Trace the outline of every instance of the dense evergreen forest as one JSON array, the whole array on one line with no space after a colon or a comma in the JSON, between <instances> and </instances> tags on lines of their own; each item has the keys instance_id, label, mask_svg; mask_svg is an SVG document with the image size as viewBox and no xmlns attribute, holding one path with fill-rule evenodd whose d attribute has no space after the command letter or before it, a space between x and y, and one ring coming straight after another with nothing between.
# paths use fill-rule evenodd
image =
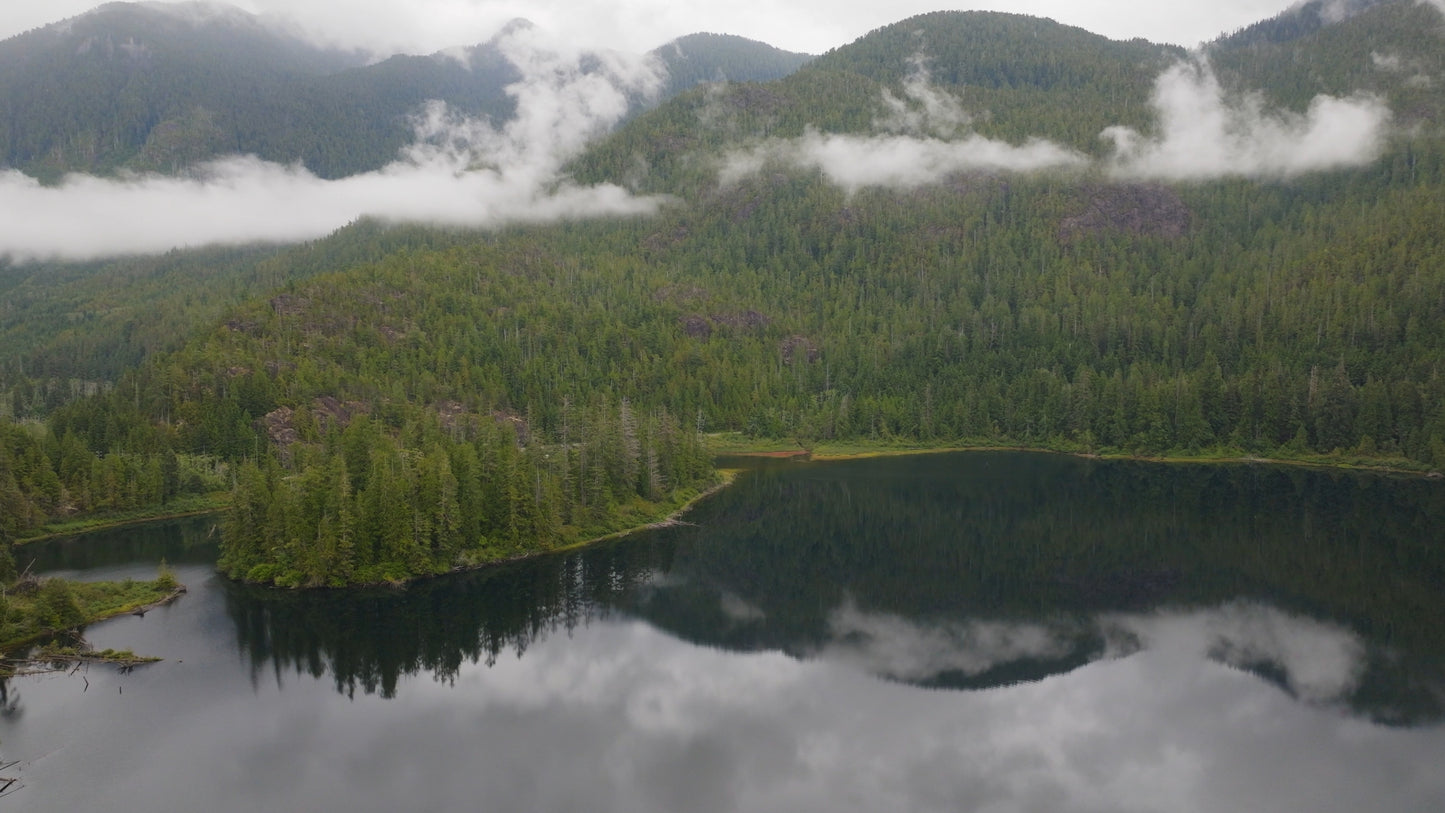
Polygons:
<instances>
[{"instance_id":1,"label":"dense evergreen forest","mask_svg":"<svg viewBox=\"0 0 1445 813\"><path fill-rule=\"evenodd\" d=\"M190 324L184 341L165 343L134 315L106 322L105 296L89 271L70 283L30 280L20 266L0 276L54 310L38 327L18 307L0 313L0 328L26 342L4 365L12 423L0 438L0 533L20 537L56 516L145 505L231 485L223 568L237 578L292 586L387 581L554 547L656 518L713 482L703 435L727 430L809 446L828 441L1019 445L1098 453L1304 457L1424 470L1445 468L1445 148L1439 129L1440 92L1370 59L1385 50L1412 71L1441 76L1441 17L1431 7L1378 3L1337 24L1223 38L1209 48L1224 85L1262 89L1296 110L1365 76L1401 122L1378 159L1360 167L1273 177L1168 182L1121 179L1098 163L1055 173L953 171L924 184L844 190L820 171L776 162L731 183L718 181L719 154L760 139L871 132L924 62L935 87L955 90L972 109L977 133L1014 144L1036 135L1100 156L1099 130L1113 122L1151 132L1151 82L1179 53L1141 41L1121 43L1021 15L943 13L904 21L820 57L778 81L700 87L633 119L574 163L573 177L673 196L657 217L511 228L484 234L395 231L364 223L303 249L135 261L114 272L129 280L166 280L194 258L215 269L168 294L189 297L166 325ZM1272 85L1268 78L1284 62L1318 65ZM94 314L61 331L59 314Z\"/></svg>"},{"instance_id":2,"label":"dense evergreen forest","mask_svg":"<svg viewBox=\"0 0 1445 813\"><path fill-rule=\"evenodd\" d=\"M364 219L344 228L329 239L289 249L273 246L202 249L83 263L41 262L14 264L0 260L0 388L0 415L38 419L80 393L112 385L125 370L138 365L151 353L179 349L198 326L214 323L231 309L280 286L325 272L342 270L403 249L440 249L468 241L471 236L417 227L386 226Z\"/></svg>"}]
</instances>

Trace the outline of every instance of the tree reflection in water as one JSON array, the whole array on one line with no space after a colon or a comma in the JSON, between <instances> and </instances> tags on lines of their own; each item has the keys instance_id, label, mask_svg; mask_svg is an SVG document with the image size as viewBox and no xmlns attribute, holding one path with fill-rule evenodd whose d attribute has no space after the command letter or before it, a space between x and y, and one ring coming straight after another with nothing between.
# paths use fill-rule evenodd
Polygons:
<instances>
[{"instance_id":1,"label":"tree reflection in water","mask_svg":"<svg viewBox=\"0 0 1445 813\"><path fill-rule=\"evenodd\" d=\"M774 651L844 662L882 678L933 687L979 689L1032 681L1149 647L1176 646L1253 673L1306 702L1344 706L1379 722L1416 725L1444 718L1445 612L1445 558L1436 529L1445 527L1445 487L1424 479L1240 464L1166 465L999 452L759 466L688 517L696 526L650 532L581 551L421 582L390 591L285 593L228 585L227 608L257 678L267 670L332 676L339 691L394 695L402 676L424 673L451 682L465 663L494 663L505 651L522 655L538 638L614 615L640 618L683 639L736 651Z\"/></svg>"}]
</instances>

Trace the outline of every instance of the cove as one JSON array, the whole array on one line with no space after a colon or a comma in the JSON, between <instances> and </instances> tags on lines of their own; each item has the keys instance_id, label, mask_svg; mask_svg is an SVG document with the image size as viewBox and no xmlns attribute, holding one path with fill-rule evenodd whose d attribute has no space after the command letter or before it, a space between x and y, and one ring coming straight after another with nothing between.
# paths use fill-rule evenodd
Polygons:
<instances>
[{"instance_id":1,"label":"cove","mask_svg":"<svg viewBox=\"0 0 1445 813\"><path fill-rule=\"evenodd\" d=\"M106 668L8 681L0 723L0 758L22 782L5 802L28 811L97 809L246 811L271 809L656 811L963 810L1445 810L1445 649L1445 487L1420 478L1249 465L1183 466L1000 452L816 463L755 463L730 487L694 508L685 526L646 532L576 551L388 589L298 593L249 588L215 576L213 517L129 528L18 549L39 570L80 578L149 577L163 556L191 591L173 606L91 627L90 641L167 659L126 674Z\"/></svg>"}]
</instances>

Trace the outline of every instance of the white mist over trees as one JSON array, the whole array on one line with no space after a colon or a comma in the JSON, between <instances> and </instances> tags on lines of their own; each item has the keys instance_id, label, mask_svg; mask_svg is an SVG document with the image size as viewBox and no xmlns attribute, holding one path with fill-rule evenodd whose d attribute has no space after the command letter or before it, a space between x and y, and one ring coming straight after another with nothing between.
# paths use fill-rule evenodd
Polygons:
<instances>
[{"instance_id":1,"label":"white mist over trees","mask_svg":"<svg viewBox=\"0 0 1445 813\"><path fill-rule=\"evenodd\" d=\"M1366 164L1378 158L1388 132L1392 114L1382 99L1364 94L1345 98L1317 95L1304 115L1267 110L1259 95L1229 97L1206 60L1177 64L1158 79L1153 100L1160 132L1151 138L1127 127L1111 127L1101 135L1114 147L1110 170L1117 177L1171 180L1200 180L1225 177L1287 177L1305 173Z\"/></svg>"},{"instance_id":2,"label":"white mist over trees","mask_svg":"<svg viewBox=\"0 0 1445 813\"><path fill-rule=\"evenodd\" d=\"M558 175L562 165L626 114L631 98L655 93L663 81L657 64L645 56L581 51L552 42L537 28L517 25L497 41L524 78L506 89L517 102L517 116L500 128L453 114L435 102L415 116L416 143L384 169L336 180L323 180L299 165L285 166L246 155L206 162L185 176L133 175L111 178L72 174L51 188L14 170L0 173L0 205L9 215L0 253L18 259L50 258L83 259L116 254L161 252L174 247L224 243L299 241L323 236L361 217L445 225L491 226L517 222L541 222L573 217L648 213L657 202L634 198L616 186L577 187Z\"/></svg>"},{"instance_id":3,"label":"white mist over trees","mask_svg":"<svg viewBox=\"0 0 1445 813\"><path fill-rule=\"evenodd\" d=\"M1368 164L1378 158L1390 132L1391 114L1384 100L1364 93L1345 98L1319 95L1304 114L1268 109L1260 94L1230 94L1223 88L1206 58L1198 57L1169 68L1157 79L1151 103L1158 132L1148 135L1123 125L1110 126L1099 135L1112 149L1101 165L1113 178L1138 180L1195 181L1232 177L1277 178ZM958 172L1023 172L1087 168L1094 164L1084 154L1037 136L1016 145L968 132L974 118L959 99L930 83L926 71L919 71L904 82L903 100L884 90L883 102L890 115L875 121L875 128L890 133L871 137L810 132L798 139L772 139L728 156L719 175L725 186L760 172L770 161L819 172L850 193L866 187L911 188L938 182Z\"/></svg>"}]
</instances>

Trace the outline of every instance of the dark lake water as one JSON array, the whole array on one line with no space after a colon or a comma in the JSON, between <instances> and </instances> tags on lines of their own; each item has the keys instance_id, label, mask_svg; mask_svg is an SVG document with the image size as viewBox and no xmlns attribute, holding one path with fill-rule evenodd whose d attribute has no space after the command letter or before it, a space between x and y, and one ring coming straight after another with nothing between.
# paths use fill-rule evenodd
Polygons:
<instances>
[{"instance_id":1,"label":"dark lake water","mask_svg":"<svg viewBox=\"0 0 1445 813\"><path fill-rule=\"evenodd\" d=\"M167 658L124 675L109 667L9 681L0 726L0 774L21 778L0 809L22 811L807 811L1445 811L1445 482L1246 465L1168 466L1007 452L761 466L688 515L695 525L635 536L581 551L416 584L404 590L293 594L247 589L216 577L210 519L168 523L21 549L41 569L82 578L149 577L163 556L191 590L177 605L91 627L90 641Z\"/></svg>"}]
</instances>

